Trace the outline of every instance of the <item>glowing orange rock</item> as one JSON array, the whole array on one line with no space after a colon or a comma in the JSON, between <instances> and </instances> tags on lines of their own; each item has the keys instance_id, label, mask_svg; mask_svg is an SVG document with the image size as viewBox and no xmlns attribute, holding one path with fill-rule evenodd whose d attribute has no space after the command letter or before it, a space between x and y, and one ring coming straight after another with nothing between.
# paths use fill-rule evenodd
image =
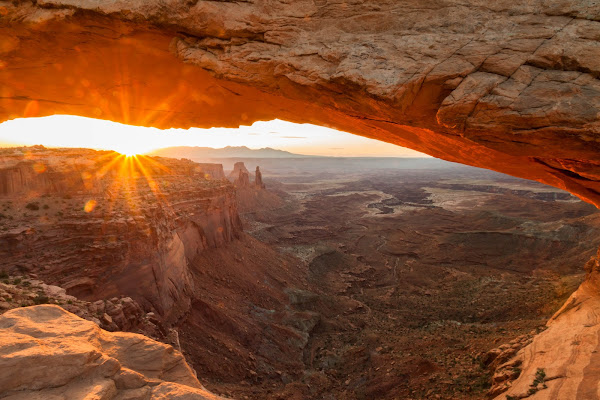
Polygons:
<instances>
[{"instance_id":1,"label":"glowing orange rock","mask_svg":"<svg viewBox=\"0 0 600 400\"><path fill-rule=\"evenodd\" d=\"M598 206L600 202L599 120L600 98L597 6L571 0L508 2L484 7L454 2L426 6L417 1L355 3L345 7L323 1L274 2L191 2L166 5L158 0L126 2L58 0L45 0L35 3L4 4L0 24L0 83L0 120L36 115L73 114L161 128L231 126L276 118L323 125L405 146L448 160L487 168L561 187Z\"/></svg>"}]
</instances>

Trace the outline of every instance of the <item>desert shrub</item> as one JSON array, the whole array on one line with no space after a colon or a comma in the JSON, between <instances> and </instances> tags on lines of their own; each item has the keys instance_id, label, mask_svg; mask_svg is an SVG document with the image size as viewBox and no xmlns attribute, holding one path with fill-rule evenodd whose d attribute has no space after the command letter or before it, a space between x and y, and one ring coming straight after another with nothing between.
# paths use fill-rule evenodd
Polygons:
<instances>
[{"instance_id":1,"label":"desert shrub","mask_svg":"<svg viewBox=\"0 0 600 400\"><path fill-rule=\"evenodd\" d=\"M536 372L534 382L533 380L533 385L537 386L538 384L542 384L545 382L546 374L544 369L540 368L538 368Z\"/></svg>"},{"instance_id":2,"label":"desert shrub","mask_svg":"<svg viewBox=\"0 0 600 400\"><path fill-rule=\"evenodd\" d=\"M20 284L22 280L20 279L22 278L16 278L13 280L13 284L16 285Z\"/></svg>"},{"instance_id":3,"label":"desert shrub","mask_svg":"<svg viewBox=\"0 0 600 400\"><path fill-rule=\"evenodd\" d=\"M34 304L38 305L41 304L45 304L49 302L49 298L45 295L41 293L39 293L33 300Z\"/></svg>"},{"instance_id":4,"label":"desert shrub","mask_svg":"<svg viewBox=\"0 0 600 400\"><path fill-rule=\"evenodd\" d=\"M48 208L49 210L49 205L48 204L44 204L43 207L43 209L47 210Z\"/></svg>"},{"instance_id":5,"label":"desert shrub","mask_svg":"<svg viewBox=\"0 0 600 400\"><path fill-rule=\"evenodd\" d=\"M39 210L39 204L36 202L31 202L33 203L28 203L25 207L30 210L34 211Z\"/></svg>"},{"instance_id":6,"label":"desert shrub","mask_svg":"<svg viewBox=\"0 0 600 400\"><path fill-rule=\"evenodd\" d=\"M1 271L0 272L0 279L4 279L3 280L8 278L9 277L8 273L4 270L3 270Z\"/></svg>"}]
</instances>

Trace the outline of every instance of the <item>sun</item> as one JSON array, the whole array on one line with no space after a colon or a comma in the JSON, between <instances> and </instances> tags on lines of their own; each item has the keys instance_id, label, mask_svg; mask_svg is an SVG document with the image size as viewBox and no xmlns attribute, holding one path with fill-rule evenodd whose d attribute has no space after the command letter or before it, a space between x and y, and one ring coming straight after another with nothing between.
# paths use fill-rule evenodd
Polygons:
<instances>
[{"instance_id":1,"label":"sun","mask_svg":"<svg viewBox=\"0 0 600 400\"><path fill-rule=\"evenodd\" d=\"M139 146L135 143L122 143L117 146L114 146L113 150L127 157L132 157L137 156L143 153L143 151L140 151L140 146Z\"/></svg>"},{"instance_id":2,"label":"sun","mask_svg":"<svg viewBox=\"0 0 600 400\"><path fill-rule=\"evenodd\" d=\"M125 155L127 157L134 157L139 155L140 153L137 152L133 150L126 150L122 151L117 151L121 154Z\"/></svg>"}]
</instances>

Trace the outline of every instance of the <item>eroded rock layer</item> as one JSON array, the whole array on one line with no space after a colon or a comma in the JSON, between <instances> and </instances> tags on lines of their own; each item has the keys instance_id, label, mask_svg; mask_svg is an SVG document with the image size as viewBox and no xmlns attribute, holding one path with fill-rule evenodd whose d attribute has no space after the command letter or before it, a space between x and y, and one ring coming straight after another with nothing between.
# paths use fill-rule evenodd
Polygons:
<instances>
[{"instance_id":1,"label":"eroded rock layer","mask_svg":"<svg viewBox=\"0 0 600 400\"><path fill-rule=\"evenodd\" d=\"M598 64L600 21L600 5L589 0L535 0L524 3L448 0L423 3L419 0L338 2L322 0L280 1L144 1L47 0L0 3L0 120L65 113L162 128L232 126L273 118L320 124L406 146L445 159L492 169L558 186L600 205L599 125L598 120L600 89Z\"/></svg>"},{"instance_id":2,"label":"eroded rock layer","mask_svg":"<svg viewBox=\"0 0 600 400\"><path fill-rule=\"evenodd\" d=\"M0 241L0 269L15 272L33 272L43 280L64 287L69 294L87 300L106 299L122 295L131 296L149 311L153 310L167 323L173 323L189 309L194 292L190 263L201 251L223 246L241 235L242 227L237 211L236 196L233 186L225 179L212 179L213 174L224 178L221 165L196 164L188 160L143 157L129 158L114 153L80 149L64 149L25 148L4 150L0 155L0 177L14 183L2 198ZM14 165L18 166L24 178L14 179Z\"/></svg>"}]
</instances>

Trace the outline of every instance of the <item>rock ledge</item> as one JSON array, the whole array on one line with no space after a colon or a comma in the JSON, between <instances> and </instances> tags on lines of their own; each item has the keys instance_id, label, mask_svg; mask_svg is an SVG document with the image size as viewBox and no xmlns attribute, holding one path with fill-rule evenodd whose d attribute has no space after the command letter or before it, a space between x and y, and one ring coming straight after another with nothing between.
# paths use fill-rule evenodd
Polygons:
<instances>
[{"instance_id":1,"label":"rock ledge","mask_svg":"<svg viewBox=\"0 0 600 400\"><path fill-rule=\"evenodd\" d=\"M181 354L170 346L157 342L139 334L104 331L92 322L80 318L55 305L39 305L10 310L0 317L0 397L13 400L22 399L43 399L48 400L88 398L129 400L138 399L180 399L217 400L222 398L206 391L199 382Z\"/></svg>"}]
</instances>

